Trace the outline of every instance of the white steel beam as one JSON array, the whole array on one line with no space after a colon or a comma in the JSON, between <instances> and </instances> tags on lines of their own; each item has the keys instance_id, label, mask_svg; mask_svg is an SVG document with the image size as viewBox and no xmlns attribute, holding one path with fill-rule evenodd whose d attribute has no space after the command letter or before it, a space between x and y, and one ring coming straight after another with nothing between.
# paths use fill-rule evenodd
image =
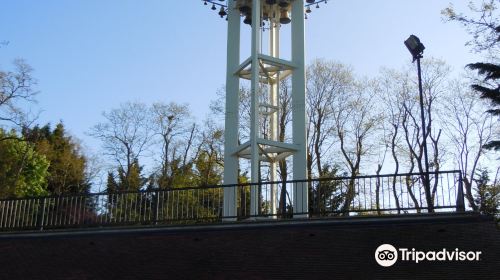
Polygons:
<instances>
[{"instance_id":1,"label":"white steel beam","mask_svg":"<svg viewBox=\"0 0 500 280\"><path fill-rule=\"evenodd\" d=\"M247 66L251 65L252 61L252 57L248 57L250 58L247 58L244 62L239 65L237 69L234 73L234 75L240 75L243 70L244 72L244 70Z\"/></svg>"},{"instance_id":2,"label":"white steel beam","mask_svg":"<svg viewBox=\"0 0 500 280\"><path fill-rule=\"evenodd\" d=\"M278 119L279 115L278 102L278 94L280 78L278 71L276 79L274 82L270 81L270 105L275 108L270 115L270 140L277 142L278 138ZM279 28L275 25L271 24L269 35L269 47L271 59L279 58ZM276 183L271 185L270 200L270 214L273 215L272 217L276 218L277 210L277 187ZM275 182L277 181L277 163L272 157L270 164L270 181ZM260 58L265 58L261 53ZM265 62L265 59L260 60Z\"/></svg>"},{"instance_id":3,"label":"white steel beam","mask_svg":"<svg viewBox=\"0 0 500 280\"><path fill-rule=\"evenodd\" d=\"M238 184L238 157L232 153L238 147L239 107L239 77L234 74L239 65L240 49L240 16L239 12L235 7L236 1L228 1L228 29L227 52L226 102L225 109L225 130L224 139L225 143L224 166L224 184ZM236 221L237 209L236 203L237 195L237 187L231 188L224 188L223 209L223 216L225 221Z\"/></svg>"},{"instance_id":4,"label":"white steel beam","mask_svg":"<svg viewBox=\"0 0 500 280\"><path fill-rule=\"evenodd\" d=\"M267 64L282 67L282 69L292 69L297 68L297 65L293 63L293 61L284 60L279 58L279 54L275 57L263 54L259 54L259 59L263 60ZM273 29L277 29L278 31L278 27L273 27ZM279 36L279 33L277 33L277 36Z\"/></svg>"},{"instance_id":5,"label":"white steel beam","mask_svg":"<svg viewBox=\"0 0 500 280\"><path fill-rule=\"evenodd\" d=\"M252 0L252 12L251 51L252 67L251 90L251 123L250 132L251 154L251 183L260 183L260 158L257 140L259 136L259 109L258 105L259 83L259 74L260 70L259 63L260 43L261 39L260 37L261 7L261 0ZM257 216L259 212L258 193L259 185L252 185L250 188L250 216Z\"/></svg>"},{"instance_id":6,"label":"white steel beam","mask_svg":"<svg viewBox=\"0 0 500 280\"><path fill-rule=\"evenodd\" d=\"M292 64L299 66L294 71L292 77L292 116L293 144L296 144L297 150L293 156L293 180L306 180L307 156L306 148L307 144L306 133L305 87L305 33L304 10L304 0L295 0L292 3L291 29L292 43L291 49L292 53ZM308 208L308 188L307 184L294 184L293 189L293 212L299 214L294 214L294 218L307 218Z\"/></svg>"}]
</instances>

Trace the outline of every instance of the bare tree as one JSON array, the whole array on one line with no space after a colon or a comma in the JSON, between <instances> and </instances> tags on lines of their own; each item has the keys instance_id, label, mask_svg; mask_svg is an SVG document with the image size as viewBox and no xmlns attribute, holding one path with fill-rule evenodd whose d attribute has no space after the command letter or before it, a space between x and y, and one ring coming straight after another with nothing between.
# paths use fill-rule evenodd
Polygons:
<instances>
[{"instance_id":1,"label":"bare tree","mask_svg":"<svg viewBox=\"0 0 500 280\"><path fill-rule=\"evenodd\" d=\"M401 140L400 125L403 111L399 105L400 101L398 97L400 89L400 84L398 81L398 75L394 70L381 69L382 76L379 79L379 88L385 109L384 114L384 127L387 129L387 133L384 133L384 141L386 145L386 152L389 147L394 165L394 169L392 181L392 187L398 213L400 212L399 198L396 192L396 181L400 166L398 155L398 148L401 144ZM380 214L379 198L380 184L380 179L377 179L376 190L376 202L377 210ZM379 163L376 174L379 174L382 167ZM385 159L385 151L384 155L383 159Z\"/></svg>"},{"instance_id":2,"label":"bare tree","mask_svg":"<svg viewBox=\"0 0 500 280\"><path fill-rule=\"evenodd\" d=\"M113 109L109 112L104 112L103 115L105 122L99 123L92 128L89 134L102 141L102 146L104 150L104 154L110 157L118 166L124 170L126 181L130 178L131 167L136 163L150 145L152 133L150 127L150 114L148 114L148 109L145 104L136 102L134 103L129 102L121 104L119 108Z\"/></svg>"},{"instance_id":3,"label":"bare tree","mask_svg":"<svg viewBox=\"0 0 500 280\"><path fill-rule=\"evenodd\" d=\"M461 13L457 13L452 4L441 12L447 20L456 22L462 25L467 32L472 36L472 39L466 43L476 52L485 55L485 61L467 64L467 68L477 71L478 76L471 86L480 98L490 101L491 108L487 111L495 117L500 116L500 66L499 62L500 46L500 0L482 0L480 1L469 1L469 7L468 16ZM483 146L488 149L500 150L500 139L494 138Z\"/></svg>"},{"instance_id":4,"label":"bare tree","mask_svg":"<svg viewBox=\"0 0 500 280\"><path fill-rule=\"evenodd\" d=\"M355 185L355 178L360 172L361 162L373 150L375 145L370 136L379 126L382 119L379 110L373 83L370 82L358 83L353 90L337 96L332 105L334 112L333 116L335 127L335 132L339 142L340 150L350 178L345 196L345 200L342 209L342 213L348 213L356 194Z\"/></svg>"},{"instance_id":5,"label":"bare tree","mask_svg":"<svg viewBox=\"0 0 500 280\"><path fill-rule=\"evenodd\" d=\"M399 196L396 190L397 177L404 164L408 168L407 173L413 173L415 166L415 158L412 153L407 152L405 145L415 146L415 138L410 136L408 125L409 113L405 108L415 106L415 102L414 98L410 98L413 89L411 85L411 80L408 72L403 72L387 69L382 69L379 81L379 88L383 102L384 110L384 122L388 132L384 134L384 141L390 150L392 161L394 168L391 185L393 194L398 212L400 212L400 201ZM419 211L419 203L414 193L413 189L415 181L408 175L405 181L407 191L411 198L414 206ZM377 206L378 208L379 195L378 193L380 184L377 179ZM380 165L377 171L381 169Z\"/></svg>"},{"instance_id":6,"label":"bare tree","mask_svg":"<svg viewBox=\"0 0 500 280\"><path fill-rule=\"evenodd\" d=\"M171 188L176 175L173 169L182 168L187 164L190 151L191 151L197 128L191 117L188 105L180 105L172 102L168 104L160 103L154 103L151 108L152 120L152 130L157 138L162 151L161 154L160 167L158 183L159 188Z\"/></svg>"},{"instance_id":7,"label":"bare tree","mask_svg":"<svg viewBox=\"0 0 500 280\"><path fill-rule=\"evenodd\" d=\"M292 119L291 108L291 94L290 81L291 80L287 79L280 82L278 103L279 101L278 130L278 139L280 142L284 142L288 140L289 125ZM288 164L287 159L283 159L279 161L278 166L279 175L282 182L280 196L279 201L279 205L280 213L286 213L286 203L287 197L286 182L288 178Z\"/></svg>"},{"instance_id":8,"label":"bare tree","mask_svg":"<svg viewBox=\"0 0 500 280\"><path fill-rule=\"evenodd\" d=\"M338 62L316 59L308 66L306 90L307 90L306 111L308 119L307 130L308 147L307 168L308 179L315 177L319 178L331 175L329 170L323 170L324 167L330 166L334 157L332 153L334 146L338 141L337 137L333 137L335 130L335 125L334 116L336 108L332 105L339 96L345 96L353 89L355 82L351 68ZM315 189L310 188L310 194L311 204L315 212L319 213L325 191L322 182L318 182Z\"/></svg>"},{"instance_id":9,"label":"bare tree","mask_svg":"<svg viewBox=\"0 0 500 280\"><path fill-rule=\"evenodd\" d=\"M354 85L354 80L352 70L347 66L336 62L321 60L318 59L312 62L307 71L307 115L309 120L307 129L309 162L308 163L308 172L310 177L312 176L314 163L317 175L319 177L323 176L322 167L329 151L336 142L336 139L331 136L335 129L334 120L335 109L332 104L337 96L345 95L350 91Z\"/></svg>"},{"instance_id":10,"label":"bare tree","mask_svg":"<svg viewBox=\"0 0 500 280\"><path fill-rule=\"evenodd\" d=\"M7 71L0 71L0 125L3 124L12 128L21 128L29 126L33 121L29 115L29 113L22 110L21 107L22 103L31 103L35 102L34 96L38 93L34 89L36 82L32 75L33 70L31 66L21 59L16 59L13 64L15 69L13 72Z\"/></svg>"},{"instance_id":11,"label":"bare tree","mask_svg":"<svg viewBox=\"0 0 500 280\"><path fill-rule=\"evenodd\" d=\"M439 171L443 160L444 152L444 146L440 143L442 131L441 127L434 118L434 114L438 109L438 105L436 102L446 90L446 80L450 70L449 66L443 61L438 59L428 58L423 62L422 71L422 76L424 103L424 111L426 130L426 135L421 134L422 129L420 123L420 112L423 109L418 106L418 94L416 77L410 78L403 83L408 87L403 93L401 104L404 110L401 124L404 132L404 137L412 171L414 162L415 163L421 178L422 183L426 181L426 176L424 152L424 143L430 144L429 166L435 174L431 181L432 185L424 189L428 210L433 211L434 200L439 182L437 175ZM409 74L415 71L408 68L403 76L408 77L417 76ZM424 141L425 138L430 141Z\"/></svg>"},{"instance_id":12,"label":"bare tree","mask_svg":"<svg viewBox=\"0 0 500 280\"><path fill-rule=\"evenodd\" d=\"M459 80L451 81L449 95L444 104L445 115L443 114L447 134L449 137L455 149L453 155L461 172L465 189L465 194L470 206L474 211L478 211L478 205L474 202L473 185L476 180L477 172L481 161L487 151L483 148L484 144L490 141L494 135L496 129L498 129L498 123L493 120L493 117L485 112L486 105L484 100L478 99L475 92L472 91L469 86Z\"/></svg>"},{"instance_id":13,"label":"bare tree","mask_svg":"<svg viewBox=\"0 0 500 280\"><path fill-rule=\"evenodd\" d=\"M472 16L469 16L462 13L457 13L452 3L440 12L444 16L445 20L457 22L464 26L467 32L472 36L472 40L471 40L465 44L471 46L477 52L488 51L492 56L497 57L499 48L498 42L499 42L498 32L500 29L499 10L499 0L482 0L478 6L476 1L470 1L468 6Z\"/></svg>"}]
</instances>

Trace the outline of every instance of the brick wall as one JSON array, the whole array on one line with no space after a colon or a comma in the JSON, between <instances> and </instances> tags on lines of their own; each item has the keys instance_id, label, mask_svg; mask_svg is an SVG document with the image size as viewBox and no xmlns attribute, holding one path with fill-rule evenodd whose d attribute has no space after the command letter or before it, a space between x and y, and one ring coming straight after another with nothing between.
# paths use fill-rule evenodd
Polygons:
<instances>
[{"instance_id":1,"label":"brick wall","mask_svg":"<svg viewBox=\"0 0 500 280\"><path fill-rule=\"evenodd\" d=\"M7 234L0 235L0 279L285 279L500 279L500 232L490 218L475 216L422 216L417 217L357 218L271 223L256 223L216 226L98 230L74 232L66 232ZM384 243L425 251L447 249L482 251L481 260L477 262L423 262L419 263L397 262L394 266L386 268L379 266L374 259L375 248Z\"/></svg>"}]
</instances>

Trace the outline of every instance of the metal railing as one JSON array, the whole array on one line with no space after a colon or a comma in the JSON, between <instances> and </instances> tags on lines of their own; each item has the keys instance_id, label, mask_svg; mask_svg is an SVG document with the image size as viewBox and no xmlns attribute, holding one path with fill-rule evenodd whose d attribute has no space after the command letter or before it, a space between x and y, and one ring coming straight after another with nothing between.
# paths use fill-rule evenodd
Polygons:
<instances>
[{"instance_id":1,"label":"metal railing","mask_svg":"<svg viewBox=\"0 0 500 280\"><path fill-rule=\"evenodd\" d=\"M218 223L230 219L242 220L258 217L280 219L290 218L298 214L306 214L310 217L358 215L375 215L465 211L461 173L457 171L442 171L430 174L432 194L432 206L427 205L422 174L405 174L346 177L277 182L263 182L259 184L244 184L142 191L136 192L102 193L54 196L0 200L0 231L57 229L63 228L99 227L123 225L140 225ZM307 187L309 190L308 213L293 213L293 187ZM237 217L223 217L223 194L225 188L236 188L237 199ZM250 214L251 188L257 189L258 208L256 214Z\"/></svg>"},{"instance_id":2,"label":"metal railing","mask_svg":"<svg viewBox=\"0 0 500 280\"><path fill-rule=\"evenodd\" d=\"M309 189L312 196L309 209L310 214L319 216L344 215L375 215L443 212L460 212L465 211L461 171L441 171L439 172L430 172L429 176L432 202L431 206L427 201L424 185L424 175L419 173L392 174L382 175L349 177L315 180L311 181L312 185Z\"/></svg>"}]
</instances>

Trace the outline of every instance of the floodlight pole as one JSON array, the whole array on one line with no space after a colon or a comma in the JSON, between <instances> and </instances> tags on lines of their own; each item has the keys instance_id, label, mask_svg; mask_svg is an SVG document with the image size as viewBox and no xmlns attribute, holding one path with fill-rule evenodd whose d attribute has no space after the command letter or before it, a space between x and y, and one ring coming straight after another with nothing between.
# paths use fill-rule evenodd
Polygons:
<instances>
[{"instance_id":1,"label":"floodlight pole","mask_svg":"<svg viewBox=\"0 0 500 280\"><path fill-rule=\"evenodd\" d=\"M418 77L419 95L421 115L422 137L422 143L424 151L424 159L425 173L423 177L425 193L427 204L428 212L434 212L433 200L431 192L429 174L429 165L427 147L427 135L425 122L424 103L423 89L422 84L421 65L420 60L423 56L423 52L425 47L417 36L411 35L404 43L412 55L413 57L413 62L417 61ZM420 160L419 167L421 171L421 161Z\"/></svg>"},{"instance_id":2,"label":"floodlight pole","mask_svg":"<svg viewBox=\"0 0 500 280\"><path fill-rule=\"evenodd\" d=\"M432 200L430 184L429 171L428 153L427 146L427 140L426 142L427 137L425 120L423 96L423 91L421 69L421 65L420 61L423 56L420 54L414 58L417 60L418 81L419 89L419 95L421 114L421 122L423 138L422 143L424 151L424 163L425 169L424 184L426 196L428 211L430 212L434 212L433 200Z\"/></svg>"}]
</instances>

